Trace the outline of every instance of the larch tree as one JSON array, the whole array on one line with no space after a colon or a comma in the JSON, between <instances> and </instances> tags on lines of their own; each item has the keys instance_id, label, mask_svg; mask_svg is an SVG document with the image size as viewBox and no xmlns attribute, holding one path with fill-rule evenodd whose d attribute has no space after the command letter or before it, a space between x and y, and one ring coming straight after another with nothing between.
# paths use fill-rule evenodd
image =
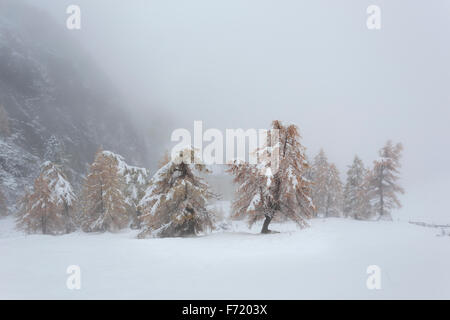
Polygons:
<instances>
[{"instance_id":1,"label":"larch tree","mask_svg":"<svg viewBox=\"0 0 450 320\"><path fill-rule=\"evenodd\" d=\"M170 159L170 156L168 151L166 150L164 153L163 157L162 157L158 163L158 169L162 168L164 166L168 163L169 163Z\"/></svg>"},{"instance_id":2,"label":"larch tree","mask_svg":"<svg viewBox=\"0 0 450 320\"><path fill-rule=\"evenodd\" d=\"M329 164L325 153L322 148L314 158L313 164L311 170L311 174L313 183L312 190L312 198L314 203L316 207L316 215L322 214L323 208L327 207L326 206L328 190L328 172Z\"/></svg>"},{"instance_id":3,"label":"larch tree","mask_svg":"<svg viewBox=\"0 0 450 320\"><path fill-rule=\"evenodd\" d=\"M20 208L18 215L17 224L19 228L24 230L29 233L56 234L62 234L72 232L75 228L73 210L77 200L72 187L60 167L47 160L41 167L41 173L35 181L33 190L26 193L19 203Z\"/></svg>"},{"instance_id":4,"label":"larch tree","mask_svg":"<svg viewBox=\"0 0 450 320\"><path fill-rule=\"evenodd\" d=\"M83 189L83 203L82 214L79 220L82 228L86 232L115 232L128 226L132 220L126 200L122 190L124 190L124 184L123 177L119 174L119 170L116 159L100 149L96 153L95 161L91 164Z\"/></svg>"},{"instance_id":5,"label":"larch tree","mask_svg":"<svg viewBox=\"0 0 450 320\"><path fill-rule=\"evenodd\" d=\"M230 165L228 172L234 175L234 181L237 185L236 199L233 204L234 215L248 217L250 226L258 220L264 220L260 233L270 233L269 224L276 215L282 215L295 222L301 227L307 227L306 219L311 217L315 209L310 194L311 183L305 176L309 166L306 160L305 149L300 142L301 138L297 126L291 125L285 126L278 120L272 122L272 128L268 131L266 142L262 147L255 151L258 159L257 164L252 164L248 162L236 161Z\"/></svg>"},{"instance_id":6,"label":"larch tree","mask_svg":"<svg viewBox=\"0 0 450 320\"><path fill-rule=\"evenodd\" d=\"M400 208L401 204L397 195L404 193L404 189L398 184L401 153L403 149L403 147L401 143L394 145L390 139L383 148L379 152L379 158L374 161L374 166L369 175L367 183L368 187L368 195L372 206L374 210L378 215L378 219L388 220L392 220L391 209Z\"/></svg>"},{"instance_id":7,"label":"larch tree","mask_svg":"<svg viewBox=\"0 0 450 320\"><path fill-rule=\"evenodd\" d=\"M350 217L356 219L366 219L370 217L371 211L370 203L368 197L366 180L368 176L369 172L364 166L363 161L357 156L355 156L352 165L348 167L346 183L344 190L344 204L343 211L345 217Z\"/></svg>"},{"instance_id":8,"label":"larch tree","mask_svg":"<svg viewBox=\"0 0 450 320\"><path fill-rule=\"evenodd\" d=\"M139 238L156 237L178 237L193 236L199 233L213 228L213 217L211 212L207 208L208 200L215 197L200 175L209 173L205 165L201 163L194 148L190 147L186 147L185 149L159 169L151 180L150 185L139 205L142 215L140 216L142 231L138 236Z\"/></svg>"},{"instance_id":9,"label":"larch tree","mask_svg":"<svg viewBox=\"0 0 450 320\"><path fill-rule=\"evenodd\" d=\"M339 172L334 164L329 163L324 151L321 149L317 155L315 156L312 170L313 184L312 190L313 201L317 210L317 214L324 217L335 216L340 216L342 211L342 183L339 176Z\"/></svg>"},{"instance_id":10,"label":"larch tree","mask_svg":"<svg viewBox=\"0 0 450 320\"><path fill-rule=\"evenodd\" d=\"M269 195L268 180L266 175L262 174L258 166L251 164L248 162L235 160L229 167L228 172L234 176L234 182L237 186L235 199L232 206L234 218L248 218L250 226L260 220L265 218L266 214L269 215L269 210L266 199L268 199ZM268 227L269 221L267 224L267 229Z\"/></svg>"},{"instance_id":11,"label":"larch tree","mask_svg":"<svg viewBox=\"0 0 450 320\"><path fill-rule=\"evenodd\" d=\"M306 154L305 155L305 160L308 165L304 173L304 178L311 182L312 184L313 178L313 166L309 164L312 163ZM312 190L312 187L311 188Z\"/></svg>"},{"instance_id":12,"label":"larch tree","mask_svg":"<svg viewBox=\"0 0 450 320\"><path fill-rule=\"evenodd\" d=\"M132 221L130 225L131 229L138 229L140 224L138 217L140 214L138 207L139 202L143 197L150 181L150 175L148 169L129 165L121 155L108 151L102 151L104 157L109 157L112 162L117 166L119 177L123 183L121 183L122 187L121 190L127 205L127 210Z\"/></svg>"}]
</instances>

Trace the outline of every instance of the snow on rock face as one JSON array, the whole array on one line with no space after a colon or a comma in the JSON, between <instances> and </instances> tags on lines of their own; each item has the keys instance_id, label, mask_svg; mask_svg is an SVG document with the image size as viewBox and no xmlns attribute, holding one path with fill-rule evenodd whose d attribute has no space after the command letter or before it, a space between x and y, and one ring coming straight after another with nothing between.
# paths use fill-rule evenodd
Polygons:
<instances>
[{"instance_id":1,"label":"snow on rock face","mask_svg":"<svg viewBox=\"0 0 450 320\"><path fill-rule=\"evenodd\" d=\"M4 139L0 138L0 184L3 192L7 199L7 203L10 208L10 212L14 212L15 203L23 193L26 187L31 186L36 175L39 170L39 158L33 155L13 142L11 139Z\"/></svg>"}]
</instances>

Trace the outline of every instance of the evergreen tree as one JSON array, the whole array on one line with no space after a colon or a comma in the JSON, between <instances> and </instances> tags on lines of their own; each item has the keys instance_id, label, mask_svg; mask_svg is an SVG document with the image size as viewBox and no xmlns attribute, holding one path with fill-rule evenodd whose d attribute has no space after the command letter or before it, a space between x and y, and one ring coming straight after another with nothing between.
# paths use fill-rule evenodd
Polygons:
<instances>
[{"instance_id":1,"label":"evergreen tree","mask_svg":"<svg viewBox=\"0 0 450 320\"><path fill-rule=\"evenodd\" d=\"M345 217L351 217L357 219L367 219L371 214L370 202L368 201L367 186L365 182L369 172L365 167L361 159L357 156L355 156L352 164L347 171L347 178L344 190L344 207L343 209Z\"/></svg>"},{"instance_id":2,"label":"evergreen tree","mask_svg":"<svg viewBox=\"0 0 450 320\"><path fill-rule=\"evenodd\" d=\"M342 185L338 170L334 164L330 164L328 171L328 191L326 204L324 214L325 212L325 217L341 217L342 215L343 196Z\"/></svg>"},{"instance_id":3,"label":"evergreen tree","mask_svg":"<svg viewBox=\"0 0 450 320\"><path fill-rule=\"evenodd\" d=\"M68 233L74 230L73 211L76 202L76 198L72 188L66 177L59 167L51 162L47 161L42 164L41 168L41 172L35 182L33 191L26 193L19 204L20 209L18 215L17 223L18 227L29 233L56 234Z\"/></svg>"},{"instance_id":4,"label":"evergreen tree","mask_svg":"<svg viewBox=\"0 0 450 320\"><path fill-rule=\"evenodd\" d=\"M124 185L123 177L119 174L119 170L116 159L110 156L108 152L99 149L96 154L95 160L90 167L88 176L86 178L83 193L83 212L80 218L80 223L83 230L87 232L106 231L115 232L128 226L132 218L123 193Z\"/></svg>"},{"instance_id":5,"label":"evergreen tree","mask_svg":"<svg viewBox=\"0 0 450 320\"><path fill-rule=\"evenodd\" d=\"M147 169L130 165L126 163L123 157L110 151L102 151L104 157L109 157L112 163L116 164L118 171L118 173L121 177L123 189L122 191L125 197L127 204L131 206L134 209L142 198L149 183L149 174Z\"/></svg>"},{"instance_id":6,"label":"evergreen tree","mask_svg":"<svg viewBox=\"0 0 450 320\"><path fill-rule=\"evenodd\" d=\"M268 131L267 140L264 146L256 151L258 158L258 165L248 163L238 162L233 163L228 170L234 177L234 182L238 184L237 197L233 204L234 216L248 216L250 225L259 220L264 220L261 233L270 233L269 224L276 215L281 215L296 222L301 227L307 226L306 219L312 216L314 208L310 195L310 181L304 177L309 167L305 155L305 149L300 142L300 136L297 126L293 125L285 126L279 121L273 121L271 130Z\"/></svg>"},{"instance_id":7,"label":"evergreen tree","mask_svg":"<svg viewBox=\"0 0 450 320\"><path fill-rule=\"evenodd\" d=\"M118 173L122 179L123 182L121 190L125 198L125 201L127 205L127 210L132 220L130 227L134 229L140 228L140 220L137 218L140 214L138 207L139 202L143 197L148 186L149 186L150 178L148 170L144 168L128 165L122 156L109 151L103 151L103 155L110 158L117 165Z\"/></svg>"},{"instance_id":8,"label":"evergreen tree","mask_svg":"<svg viewBox=\"0 0 450 320\"><path fill-rule=\"evenodd\" d=\"M379 156L378 160L374 161L374 166L368 178L368 196L375 211L378 215L378 219L392 220L391 213L391 209L400 208L401 204L396 194L403 194L404 192L403 188L398 185L399 176L400 160L401 154L403 147L401 143L395 144L395 147L390 139L383 148L379 152Z\"/></svg>"},{"instance_id":9,"label":"evergreen tree","mask_svg":"<svg viewBox=\"0 0 450 320\"><path fill-rule=\"evenodd\" d=\"M324 151L321 149L314 159L313 170L312 168L313 184L312 192L313 200L317 210L317 215L320 215L324 217L335 216L341 216L342 208L342 183L339 176L339 172L334 164L329 163Z\"/></svg>"},{"instance_id":10,"label":"evergreen tree","mask_svg":"<svg viewBox=\"0 0 450 320\"><path fill-rule=\"evenodd\" d=\"M311 172L313 184L312 189L312 198L314 203L316 207L316 215L324 215L324 209L327 205L328 185L328 173L329 165L328 160L323 149L321 149L318 154L314 158L314 160Z\"/></svg>"},{"instance_id":11,"label":"evergreen tree","mask_svg":"<svg viewBox=\"0 0 450 320\"><path fill-rule=\"evenodd\" d=\"M207 201L215 196L209 190L209 186L200 178L200 174L209 172L204 165L200 163L193 148L189 147L180 152L179 156L171 160L158 170L152 179L145 195L139 205L142 215L140 216L142 231L137 237L144 238L151 236L162 237L179 237L196 235L197 233L213 228L213 219L211 213L206 209Z\"/></svg>"}]
</instances>

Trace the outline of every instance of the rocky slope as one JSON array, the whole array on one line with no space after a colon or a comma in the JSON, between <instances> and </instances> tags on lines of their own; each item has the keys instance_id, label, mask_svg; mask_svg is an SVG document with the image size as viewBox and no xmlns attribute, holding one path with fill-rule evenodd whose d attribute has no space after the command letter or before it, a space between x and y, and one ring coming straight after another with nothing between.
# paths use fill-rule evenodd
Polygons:
<instances>
[{"instance_id":1,"label":"rocky slope","mask_svg":"<svg viewBox=\"0 0 450 320\"><path fill-rule=\"evenodd\" d=\"M126 109L113 86L80 47L67 30L54 23L50 17L38 10L13 1L1 0L0 5L0 118L0 172L0 185L8 199L8 205L12 205L37 174L40 163L46 160L46 150L51 137L56 138L60 143L75 185L79 183L88 163L92 162L95 152L100 145L123 155L132 163L141 164L145 161L146 150L144 141L138 135L131 120L127 116Z\"/></svg>"}]
</instances>

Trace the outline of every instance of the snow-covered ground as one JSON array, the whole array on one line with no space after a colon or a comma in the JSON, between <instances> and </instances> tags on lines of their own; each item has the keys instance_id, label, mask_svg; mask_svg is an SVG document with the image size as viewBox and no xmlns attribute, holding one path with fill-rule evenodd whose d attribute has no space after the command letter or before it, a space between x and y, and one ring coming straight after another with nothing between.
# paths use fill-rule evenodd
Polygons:
<instances>
[{"instance_id":1,"label":"snow-covered ground","mask_svg":"<svg viewBox=\"0 0 450 320\"><path fill-rule=\"evenodd\" d=\"M243 223L234 223L231 229L193 238L153 239L139 240L135 238L137 231L128 231L116 234L92 234L76 233L60 236L26 235L14 230L13 218L0 219L0 298L85 299L105 298L122 299L302 299L329 298L333 299L450 298L450 236L437 236L440 230L412 225L404 222L363 222L344 219L319 219L311 221L311 227L301 231L291 224L273 224L270 229L282 231L278 234L263 235L257 234L259 225L249 231ZM81 269L81 290L69 290L66 286L67 275L66 270L69 265L78 265ZM381 290L369 290L366 285L367 275L366 270L369 265L378 265L381 269Z\"/></svg>"}]
</instances>

